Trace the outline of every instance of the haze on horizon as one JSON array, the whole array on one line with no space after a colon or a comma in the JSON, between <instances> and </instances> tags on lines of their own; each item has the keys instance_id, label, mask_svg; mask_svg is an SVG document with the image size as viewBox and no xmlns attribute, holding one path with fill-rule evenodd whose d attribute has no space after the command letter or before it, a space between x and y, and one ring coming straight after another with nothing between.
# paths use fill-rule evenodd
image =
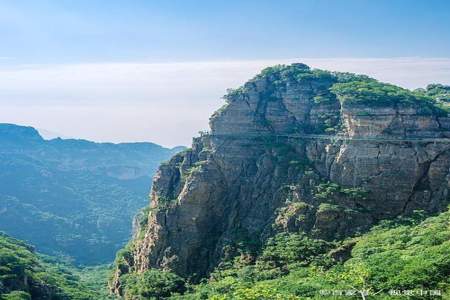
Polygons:
<instances>
[{"instance_id":1,"label":"haze on horizon","mask_svg":"<svg viewBox=\"0 0 450 300\"><path fill-rule=\"evenodd\" d=\"M323 0L241 1L236 0L224 2L192 0L182 1L150 1L138 0L126 2L100 0L96 1L40 0L31 2L22 0L0 0L0 33L2 40L0 51L0 121L28 125L73 137L101 141L151 141L167 146L188 145L198 131L206 129L210 114L224 103L221 97L227 89L239 86L266 66L280 63L303 62L315 68L362 73L408 88L424 87L428 83L450 84L450 2L443 0L419 1L368 1L350 0L338 3Z\"/></svg>"}]
</instances>

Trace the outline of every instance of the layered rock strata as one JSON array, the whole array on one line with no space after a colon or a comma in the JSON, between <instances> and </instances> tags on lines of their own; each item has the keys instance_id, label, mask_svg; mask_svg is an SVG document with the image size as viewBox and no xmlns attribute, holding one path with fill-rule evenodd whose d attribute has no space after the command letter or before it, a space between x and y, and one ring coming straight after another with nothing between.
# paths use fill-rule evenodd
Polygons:
<instances>
[{"instance_id":1,"label":"layered rock strata","mask_svg":"<svg viewBox=\"0 0 450 300\"><path fill-rule=\"evenodd\" d=\"M226 105L215 113L210 120L211 131L193 140L192 148L173 157L168 163L161 166L153 181L150 212L140 238L135 238L126 262L117 271L113 289L120 294L120 275L129 272L142 272L150 268L170 270L186 278L198 279L204 277L225 258L243 244L256 247L277 231L303 231L313 237L329 240L337 240L365 231L380 220L410 214L417 209L431 213L439 211L448 205L450 154L450 118L430 101L413 97L406 102L387 93L383 102L359 101L357 91L353 102L348 99L348 93L336 90L336 84L352 82L376 82L366 77L311 70L301 63L289 66L267 69L239 89L231 91L226 97Z\"/></svg>"}]
</instances>

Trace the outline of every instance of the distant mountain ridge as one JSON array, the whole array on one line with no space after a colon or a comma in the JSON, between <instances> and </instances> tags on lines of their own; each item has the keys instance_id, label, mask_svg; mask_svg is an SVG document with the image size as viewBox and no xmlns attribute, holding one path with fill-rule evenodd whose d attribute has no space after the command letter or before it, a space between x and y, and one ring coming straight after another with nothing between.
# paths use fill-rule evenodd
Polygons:
<instances>
[{"instance_id":1,"label":"distant mountain ridge","mask_svg":"<svg viewBox=\"0 0 450 300\"><path fill-rule=\"evenodd\" d=\"M36 129L32 127L22 126L17 125L13 124L4 123L0 123L0 139L3 143L6 139L6 141L10 141L12 142L16 141L35 142L40 141L38 142L44 141L42 137Z\"/></svg>"},{"instance_id":2,"label":"distant mountain ridge","mask_svg":"<svg viewBox=\"0 0 450 300\"><path fill-rule=\"evenodd\" d=\"M132 218L141 207L145 206L149 189L148 185L158 165L182 149L183 147L168 149L153 143L97 143L85 140L67 139L58 138L46 141L35 128L10 124L0 124L0 230L36 245L38 250L47 254L70 256L79 264L93 264L111 261L115 253L128 238L131 233Z\"/></svg>"}]
</instances>

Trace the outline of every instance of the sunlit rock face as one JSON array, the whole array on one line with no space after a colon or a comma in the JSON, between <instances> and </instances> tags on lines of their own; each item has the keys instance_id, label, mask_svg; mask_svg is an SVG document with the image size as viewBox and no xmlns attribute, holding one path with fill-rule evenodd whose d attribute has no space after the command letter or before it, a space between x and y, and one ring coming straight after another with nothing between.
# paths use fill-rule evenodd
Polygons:
<instances>
[{"instance_id":1,"label":"sunlit rock face","mask_svg":"<svg viewBox=\"0 0 450 300\"><path fill-rule=\"evenodd\" d=\"M382 103L372 103L370 95L365 94L365 102L359 101L358 94L345 85L354 82L374 82L382 86L369 92L380 98L383 85L367 77L348 74L337 74L313 70L302 64L295 64L290 66L267 69L239 89L231 91L226 97L227 104L210 118L210 132L194 139L192 148L175 156L166 164L161 166L154 179L151 195L151 208L146 226L141 228L143 235L133 241L133 250L126 267L118 271L117 278L123 273L157 268L171 270L182 276L197 279L206 275L236 248L241 241L252 241L256 246L275 233L281 231L303 231L311 236L330 240L341 239L366 230L381 219L391 218L418 210L437 212L448 204L450 144L445 140L449 133L449 120L446 113L435 107L431 100L411 97L407 102L386 94ZM398 93L412 93L401 89ZM120 284L116 283L116 291L120 290Z\"/></svg>"}]
</instances>

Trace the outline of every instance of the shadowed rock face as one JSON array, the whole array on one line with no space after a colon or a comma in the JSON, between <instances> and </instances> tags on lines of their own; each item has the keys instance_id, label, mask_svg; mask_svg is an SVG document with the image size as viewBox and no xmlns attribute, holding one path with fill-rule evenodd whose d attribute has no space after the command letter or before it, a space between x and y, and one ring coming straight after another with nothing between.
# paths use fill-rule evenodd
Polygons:
<instances>
[{"instance_id":1,"label":"shadowed rock face","mask_svg":"<svg viewBox=\"0 0 450 300\"><path fill-rule=\"evenodd\" d=\"M194 139L192 149L174 156L169 163L161 166L154 179L148 225L141 229L145 235L133 241L134 249L126 267L118 271L117 278L123 273L156 268L171 270L185 277L202 278L241 243L257 247L262 241L279 231L303 231L314 237L331 240L343 238L366 230L379 220L410 213L414 210L424 210L430 213L439 211L448 203L450 144L445 142L449 132L449 118L425 100L408 102L366 103L345 101L345 95L332 88L336 83L371 79L356 76L346 80L347 74L333 74L320 71L312 71L306 65L298 64L292 66L269 69L226 96L227 104L210 118L211 132ZM116 292L121 286L116 282Z\"/></svg>"}]
</instances>

